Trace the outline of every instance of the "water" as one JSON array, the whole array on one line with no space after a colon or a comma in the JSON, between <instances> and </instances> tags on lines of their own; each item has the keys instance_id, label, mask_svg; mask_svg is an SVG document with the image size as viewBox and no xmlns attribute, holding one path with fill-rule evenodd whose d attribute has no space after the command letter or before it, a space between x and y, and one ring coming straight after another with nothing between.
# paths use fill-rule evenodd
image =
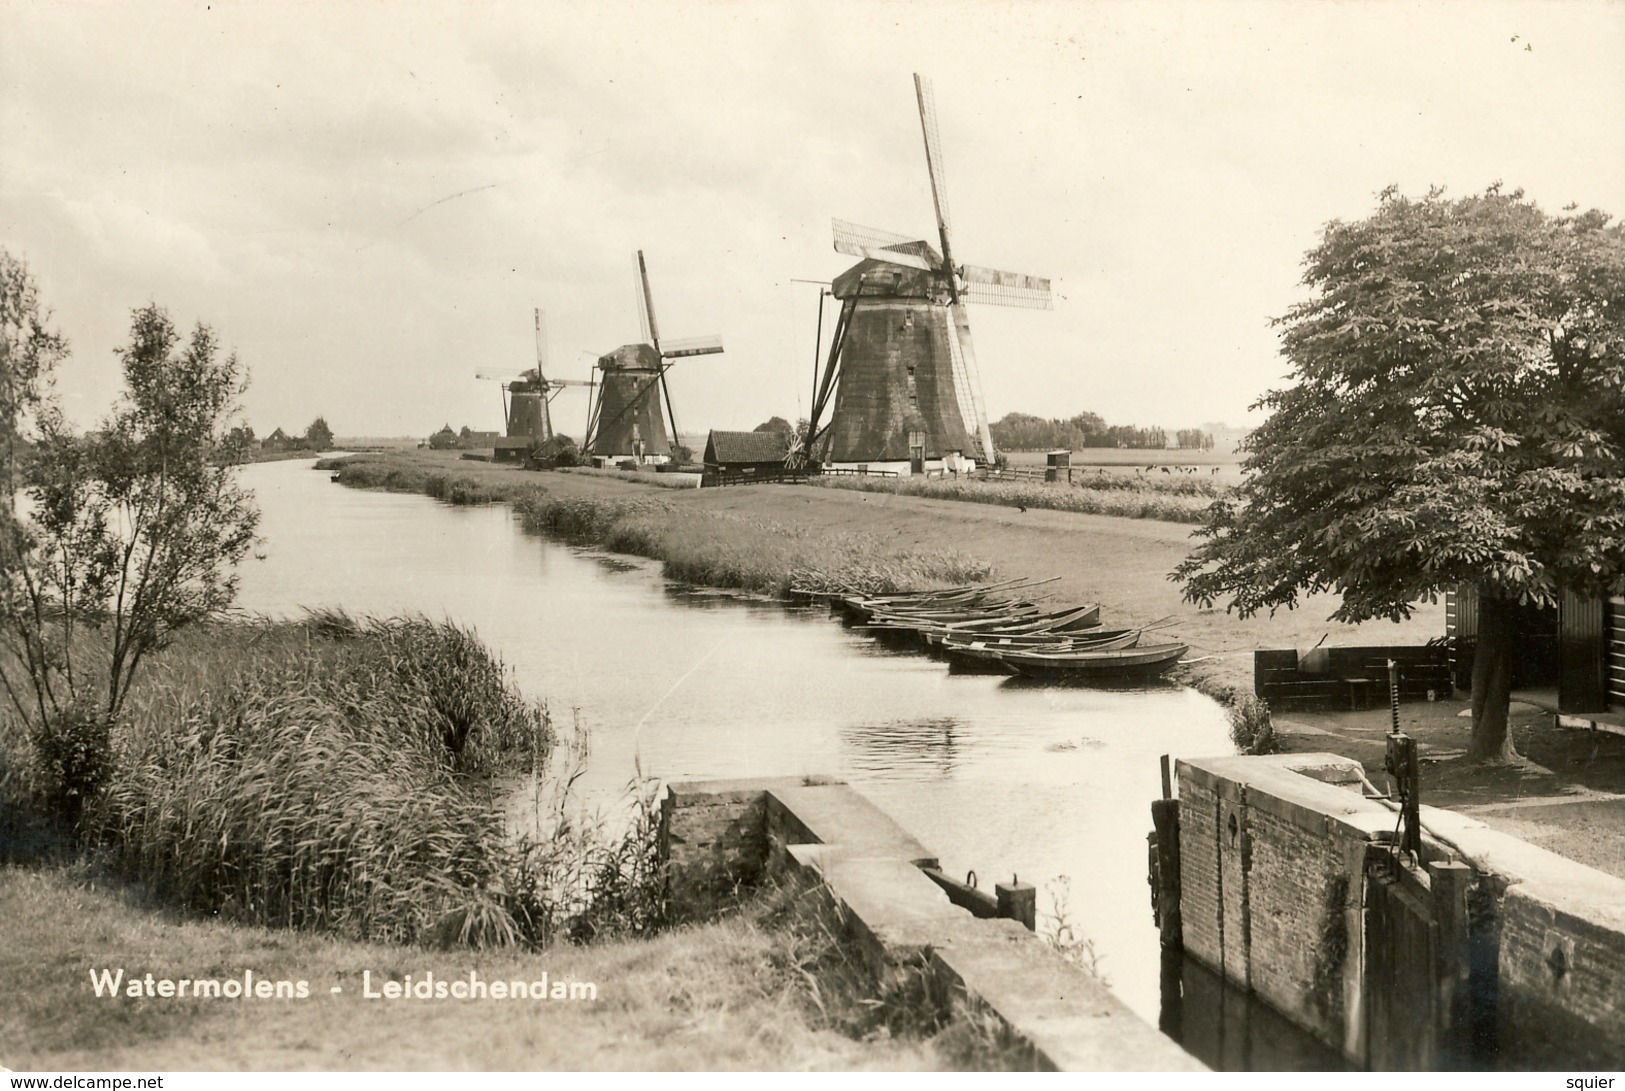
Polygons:
<instances>
[{"instance_id":1,"label":"water","mask_svg":"<svg viewBox=\"0 0 1625 1091\"><path fill-rule=\"evenodd\" d=\"M501 654L528 695L546 700L557 719L576 709L593 734L588 789L612 800L633 774L634 761L663 780L826 773L846 778L938 853L948 874L975 870L984 889L1015 874L1038 887L1040 918L1050 909L1055 879L1069 876L1069 921L1091 940L1113 991L1153 1025L1159 1020L1159 951L1146 882L1149 802L1160 793L1159 755L1198 756L1233 752L1221 709L1194 691L1172 686L1119 690L1025 686L996 676L952 675L937 660L889 650L832 620L824 609L795 609L669 584L652 562L582 550L524 533L505 507L453 508L421 496L364 492L335 485L303 461L258 464L243 471L262 508L263 557L244 564L240 602L248 610L293 617L304 607L337 606L362 616L415 612L472 626Z\"/></svg>"}]
</instances>

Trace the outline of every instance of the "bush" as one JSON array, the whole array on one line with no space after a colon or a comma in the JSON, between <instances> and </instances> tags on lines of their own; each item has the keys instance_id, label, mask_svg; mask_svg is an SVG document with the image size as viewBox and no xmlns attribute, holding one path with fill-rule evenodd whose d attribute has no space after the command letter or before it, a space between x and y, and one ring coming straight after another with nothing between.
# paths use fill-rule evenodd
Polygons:
<instances>
[{"instance_id":1,"label":"bush","mask_svg":"<svg viewBox=\"0 0 1625 1091\"><path fill-rule=\"evenodd\" d=\"M34 740L34 758L37 774L36 789L54 818L70 829L77 825L85 808L102 792L112 772L111 746L112 726L110 718L103 712L83 704L76 704L45 720Z\"/></svg>"}]
</instances>

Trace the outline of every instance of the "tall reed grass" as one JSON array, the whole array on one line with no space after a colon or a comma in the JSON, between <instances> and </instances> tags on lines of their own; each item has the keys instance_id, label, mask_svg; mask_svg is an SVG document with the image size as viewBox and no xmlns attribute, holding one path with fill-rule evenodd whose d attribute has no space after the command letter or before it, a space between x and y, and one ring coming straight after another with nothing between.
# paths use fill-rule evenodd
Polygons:
<instances>
[{"instance_id":1,"label":"tall reed grass","mask_svg":"<svg viewBox=\"0 0 1625 1091\"><path fill-rule=\"evenodd\" d=\"M274 926L321 930L359 939L480 946L542 943L654 928L662 920L663 895L655 853L651 784L639 781L630 823L586 817L572 790L585 756L585 733L578 727L562 754L547 709L523 697L500 662L469 629L417 617L366 621L327 611L291 623L251 620L208 624L164 651L139 678L110 734L105 785L85 803L78 834L113 870L191 911ZM38 806L53 756L40 740L10 729L0 736L0 803ZM546 812L522 832L511 825L511 795L524 774L552 786Z\"/></svg>"}]
</instances>

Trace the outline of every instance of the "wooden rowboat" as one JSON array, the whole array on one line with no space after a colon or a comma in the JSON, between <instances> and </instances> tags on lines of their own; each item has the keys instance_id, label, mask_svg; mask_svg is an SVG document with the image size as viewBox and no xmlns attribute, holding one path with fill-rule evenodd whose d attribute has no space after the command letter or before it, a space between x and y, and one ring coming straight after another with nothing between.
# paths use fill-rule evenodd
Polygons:
<instances>
[{"instance_id":1,"label":"wooden rowboat","mask_svg":"<svg viewBox=\"0 0 1625 1091\"><path fill-rule=\"evenodd\" d=\"M1013 651L1001 653L1004 663L1023 675L1061 679L1141 679L1155 677L1172 668L1188 650L1188 645L1170 643L1121 649L1052 654L1048 653Z\"/></svg>"},{"instance_id":2,"label":"wooden rowboat","mask_svg":"<svg viewBox=\"0 0 1625 1091\"><path fill-rule=\"evenodd\" d=\"M1021 644L1015 645L994 643L946 641L937 648L948 661L951 669L1014 672L1016 668L1006 660L1011 653L1029 653L1050 656L1061 656L1133 648L1140 638L1140 630L1130 630L1094 640L1081 639L1044 644Z\"/></svg>"}]
</instances>

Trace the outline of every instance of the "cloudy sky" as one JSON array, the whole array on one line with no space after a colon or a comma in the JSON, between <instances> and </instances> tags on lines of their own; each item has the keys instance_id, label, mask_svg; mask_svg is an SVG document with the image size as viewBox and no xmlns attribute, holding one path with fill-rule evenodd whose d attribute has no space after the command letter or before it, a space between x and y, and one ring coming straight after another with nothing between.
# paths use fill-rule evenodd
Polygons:
<instances>
[{"instance_id":1,"label":"cloudy sky","mask_svg":"<svg viewBox=\"0 0 1625 1091\"><path fill-rule=\"evenodd\" d=\"M475 370L520 370L533 362L532 307L546 311L554 377L586 377L592 356L638 338L631 255L645 250L663 335L722 334L727 353L678 363L671 386L681 428L739 428L808 410L819 288L848 264L830 245L831 216L927 237L934 221L910 73L934 79L959 259L1053 278L1058 293L1052 313L979 307L971 315L991 414L1099 412L1114 424L1241 423L1250 402L1285 373L1268 320L1301 296L1299 261L1327 220L1366 215L1384 185L1467 194L1500 179L1554 210L1572 202L1625 215L1625 4L959 2L418 2L202 3L0 0L0 243L29 263L75 352L61 383L69 413L88 424L117 393L116 357L132 308L157 301L181 323L208 322L252 370L245 414L261 435L324 415L340 435L426 434L444 424L500 427L498 390ZM554 405L560 427L580 433L585 399L567 390Z\"/></svg>"}]
</instances>

